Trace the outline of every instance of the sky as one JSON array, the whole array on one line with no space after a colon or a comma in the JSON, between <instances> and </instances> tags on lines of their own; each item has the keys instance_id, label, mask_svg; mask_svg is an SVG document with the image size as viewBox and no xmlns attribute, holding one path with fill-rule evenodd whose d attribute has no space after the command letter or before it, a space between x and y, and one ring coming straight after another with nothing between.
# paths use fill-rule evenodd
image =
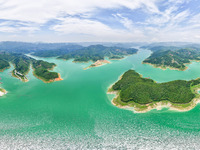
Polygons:
<instances>
[{"instance_id":1,"label":"sky","mask_svg":"<svg viewBox=\"0 0 200 150\"><path fill-rule=\"evenodd\" d=\"M0 41L14 41L37 42L176 42L200 42L200 0L0 0Z\"/></svg>"}]
</instances>

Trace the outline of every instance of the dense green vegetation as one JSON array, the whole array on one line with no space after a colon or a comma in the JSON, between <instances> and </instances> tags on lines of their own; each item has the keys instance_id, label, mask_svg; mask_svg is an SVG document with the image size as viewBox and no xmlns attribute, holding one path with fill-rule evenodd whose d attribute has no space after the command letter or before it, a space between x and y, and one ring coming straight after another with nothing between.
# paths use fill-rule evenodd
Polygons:
<instances>
[{"instance_id":1,"label":"dense green vegetation","mask_svg":"<svg viewBox=\"0 0 200 150\"><path fill-rule=\"evenodd\" d=\"M123 56L113 56L109 57L109 59L121 59L125 57Z\"/></svg>"},{"instance_id":2,"label":"dense green vegetation","mask_svg":"<svg viewBox=\"0 0 200 150\"><path fill-rule=\"evenodd\" d=\"M3 70L9 67L11 62L15 68L12 72L12 75L24 81L28 81L26 75L29 71L30 66L32 65L34 70L34 75L43 80L44 81L51 81L59 77L58 73L49 71L56 65L54 64L43 61L39 61L25 55L24 53L31 53L36 56L43 57L56 57L60 59L66 59L64 60L72 59L76 62L85 62L90 61L104 60L105 57L109 57L111 59L118 59L122 58L126 55L134 54L138 51L133 48L108 47L101 45L94 45L86 47L81 46L76 44L56 43L33 43L13 42L0 42L0 70L4 71Z\"/></svg>"},{"instance_id":3,"label":"dense green vegetation","mask_svg":"<svg viewBox=\"0 0 200 150\"><path fill-rule=\"evenodd\" d=\"M75 62L86 62L91 60L92 61L102 60L106 57L108 57L111 59L119 59L126 55L128 55L133 54L137 52L137 49L131 48L110 47L108 47L101 45L93 45L91 46L85 47L71 51L67 50L51 51L38 51L34 53L33 54L33 55L43 57L49 57L56 56L60 59L64 59L66 60L70 59L74 59Z\"/></svg>"},{"instance_id":4,"label":"dense green vegetation","mask_svg":"<svg viewBox=\"0 0 200 150\"><path fill-rule=\"evenodd\" d=\"M14 58L15 57L12 61L13 65L14 63L15 69L16 71L20 73L25 75L26 74L28 73L32 59L32 58L29 57L22 54L13 54Z\"/></svg>"},{"instance_id":5,"label":"dense green vegetation","mask_svg":"<svg viewBox=\"0 0 200 150\"><path fill-rule=\"evenodd\" d=\"M32 60L33 59L22 54L17 53L13 53L1 52L0 55L0 67L2 71L5 70L5 69L10 67L10 64L8 63L12 63L13 64L15 68L12 72L13 76L19 78L24 81L28 80L27 79L25 76L29 71L30 65Z\"/></svg>"},{"instance_id":6,"label":"dense green vegetation","mask_svg":"<svg viewBox=\"0 0 200 150\"><path fill-rule=\"evenodd\" d=\"M131 101L132 101L139 104L148 104L154 102L165 101L169 101L173 103L183 104L185 103L189 103L195 96L196 95L192 92L191 87L200 84L200 79L194 80L189 81L179 80L163 83L157 83L155 82L151 79L142 78L138 73L133 70L128 70L130 71L125 72L121 79L112 86L113 91L120 91L119 95L121 101L127 103Z\"/></svg>"},{"instance_id":7,"label":"dense green vegetation","mask_svg":"<svg viewBox=\"0 0 200 150\"><path fill-rule=\"evenodd\" d=\"M56 64L47 62L40 60L36 61L33 61L32 66L33 64L34 73L36 76L46 81L54 80L54 79L59 77L58 74L59 73L53 72L48 71L52 69L53 69L54 66L56 66Z\"/></svg>"},{"instance_id":8,"label":"dense green vegetation","mask_svg":"<svg viewBox=\"0 0 200 150\"><path fill-rule=\"evenodd\" d=\"M13 64L15 68L13 71L13 76L18 77L23 79L27 78L25 76L29 71L30 66L31 62L33 59L25 55L17 53L9 53L4 52L0 53L0 65L2 70L6 69L6 68L10 67L10 66L9 62Z\"/></svg>"},{"instance_id":9,"label":"dense green vegetation","mask_svg":"<svg viewBox=\"0 0 200 150\"><path fill-rule=\"evenodd\" d=\"M155 46L151 47L145 46L147 47L143 46L142 48L146 48L151 50L153 52L163 50L161 51L165 51L169 50L173 51L181 49L180 47L170 46Z\"/></svg>"},{"instance_id":10,"label":"dense green vegetation","mask_svg":"<svg viewBox=\"0 0 200 150\"><path fill-rule=\"evenodd\" d=\"M0 71L6 70L5 69L10 67L10 65L8 61L1 59L0 60Z\"/></svg>"},{"instance_id":11,"label":"dense green vegetation","mask_svg":"<svg viewBox=\"0 0 200 150\"><path fill-rule=\"evenodd\" d=\"M58 78L58 73L54 72L50 72L49 70L53 69L54 66L56 66L56 64L40 60L36 60L23 54L17 53L9 53L4 52L0 53L0 69L3 70L9 67L10 66L9 62L11 62L14 66L14 70L12 71L12 75L22 80L23 81L27 81L26 75L29 71L31 63L32 64L34 71L34 73L35 75L43 80L48 81Z\"/></svg>"},{"instance_id":12,"label":"dense green vegetation","mask_svg":"<svg viewBox=\"0 0 200 150\"><path fill-rule=\"evenodd\" d=\"M157 67L170 67L175 68L181 70L185 70L186 68L185 64L188 63L190 63L191 60L195 60L199 61L200 59L200 51L198 49L192 48L184 48L186 49L170 50L163 50L161 49L160 51L158 50L154 52L153 53L152 55L143 61L143 63L149 63L155 65Z\"/></svg>"},{"instance_id":13,"label":"dense green vegetation","mask_svg":"<svg viewBox=\"0 0 200 150\"><path fill-rule=\"evenodd\" d=\"M44 50L40 51L37 51L33 53L34 56L43 57L57 57L58 56L67 54L69 51L67 50L49 50L43 51Z\"/></svg>"}]
</instances>

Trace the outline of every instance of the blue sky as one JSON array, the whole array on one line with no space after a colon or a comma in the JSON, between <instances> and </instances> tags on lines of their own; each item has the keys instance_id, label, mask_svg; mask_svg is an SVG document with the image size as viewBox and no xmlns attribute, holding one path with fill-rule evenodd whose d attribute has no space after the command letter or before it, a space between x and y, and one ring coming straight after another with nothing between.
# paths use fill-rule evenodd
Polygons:
<instances>
[{"instance_id":1,"label":"blue sky","mask_svg":"<svg viewBox=\"0 0 200 150\"><path fill-rule=\"evenodd\" d=\"M19 41L36 42L40 41L45 42L167 42L171 41L194 42L200 42L200 0L0 0L0 41Z\"/></svg>"}]
</instances>

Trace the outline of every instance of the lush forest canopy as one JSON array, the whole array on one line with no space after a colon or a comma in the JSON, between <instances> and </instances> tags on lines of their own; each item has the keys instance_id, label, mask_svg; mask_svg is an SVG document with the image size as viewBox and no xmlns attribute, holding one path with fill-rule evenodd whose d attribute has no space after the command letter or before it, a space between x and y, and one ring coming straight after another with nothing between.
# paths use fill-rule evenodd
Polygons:
<instances>
[{"instance_id":1,"label":"lush forest canopy","mask_svg":"<svg viewBox=\"0 0 200 150\"><path fill-rule=\"evenodd\" d=\"M139 104L148 104L153 102L157 102L166 100L171 102L174 103L180 103L178 104L189 103L195 96L195 94L191 91L191 87L200 84L200 79L188 81L181 80L177 80L169 82L163 83L157 83L151 79L144 78L139 75L138 73L133 70L128 70L130 71L125 72L121 79L112 86L112 90L119 91L120 100L123 102L127 103L131 101L135 102Z\"/></svg>"},{"instance_id":2,"label":"lush forest canopy","mask_svg":"<svg viewBox=\"0 0 200 150\"><path fill-rule=\"evenodd\" d=\"M153 51L168 50L172 50L172 51L180 49L191 48L199 49L200 48L200 44L196 43L182 42L158 42L160 43L156 43L146 44L143 45L139 48L146 49L150 49L153 53Z\"/></svg>"},{"instance_id":3,"label":"lush forest canopy","mask_svg":"<svg viewBox=\"0 0 200 150\"><path fill-rule=\"evenodd\" d=\"M11 62L14 66L13 75L16 77L20 77L23 81L26 77L25 76L29 71L31 63L32 64L34 71L35 75L36 75L47 81L52 80L56 78L58 78L58 73L54 72L50 72L49 70L53 69L54 66L56 66L56 64L47 62L46 61L38 60L34 59L23 54L17 53L11 53L1 52L0 55L0 69L3 70L9 67Z\"/></svg>"},{"instance_id":4,"label":"lush forest canopy","mask_svg":"<svg viewBox=\"0 0 200 150\"><path fill-rule=\"evenodd\" d=\"M165 51L169 50L174 51L182 48L179 47L173 46L155 46L151 47L150 45L150 47L146 46L141 47L144 48L149 49L153 52L163 50L161 51Z\"/></svg>"},{"instance_id":5,"label":"lush forest canopy","mask_svg":"<svg viewBox=\"0 0 200 150\"><path fill-rule=\"evenodd\" d=\"M81 62L86 62L91 60L93 61L102 60L106 57L110 58L111 59L120 59L124 56L134 54L137 52L137 49L131 48L112 47L108 47L101 45L91 45L93 46L84 47L79 49L67 51L68 50L61 50L53 51L55 50L43 51L38 51L34 53L33 54L33 55L41 57L50 57L54 56L60 59L64 59L66 60L70 59L74 59L74 61Z\"/></svg>"},{"instance_id":6,"label":"lush forest canopy","mask_svg":"<svg viewBox=\"0 0 200 150\"><path fill-rule=\"evenodd\" d=\"M170 67L175 68L181 70L185 70L186 68L186 63L190 63L192 61L190 60L195 60L199 61L200 59L200 50L197 48L182 48L176 49L178 48L171 50L165 50L169 48L164 48L164 50L161 48L159 51L158 49L160 48L154 46L152 55L143 61L143 63L149 63L154 65L158 67Z\"/></svg>"},{"instance_id":7,"label":"lush forest canopy","mask_svg":"<svg viewBox=\"0 0 200 150\"><path fill-rule=\"evenodd\" d=\"M10 67L10 66L9 62L4 60L5 59L0 59L0 69L1 71L5 70L5 69Z\"/></svg>"},{"instance_id":8,"label":"lush forest canopy","mask_svg":"<svg viewBox=\"0 0 200 150\"><path fill-rule=\"evenodd\" d=\"M10 67L10 63L14 64L13 76L20 78L24 81L27 79L25 75L29 72L31 64L34 70L34 75L45 81L49 81L59 77L58 73L50 71L56 64L34 59L24 54L30 53L33 55L41 57L56 57L60 59L74 59L74 61L81 62L104 60L105 57L109 57L111 59L120 59L127 55L133 54L137 52L138 49L113 46L94 45L85 47L77 44L65 43L36 43L16 42L0 42L0 72Z\"/></svg>"},{"instance_id":9,"label":"lush forest canopy","mask_svg":"<svg viewBox=\"0 0 200 150\"><path fill-rule=\"evenodd\" d=\"M46 61L38 60L37 61L33 61L33 63L32 64L35 71L34 70L35 75L47 81L52 80L56 78L58 78L58 73L54 72L52 72L48 71L54 69L52 68L56 66L56 64L47 62Z\"/></svg>"}]
</instances>

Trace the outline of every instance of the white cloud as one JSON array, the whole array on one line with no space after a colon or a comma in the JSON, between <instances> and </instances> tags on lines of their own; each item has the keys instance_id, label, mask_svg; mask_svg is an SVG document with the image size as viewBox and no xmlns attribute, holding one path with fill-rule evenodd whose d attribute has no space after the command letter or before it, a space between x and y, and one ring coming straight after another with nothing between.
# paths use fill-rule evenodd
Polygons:
<instances>
[{"instance_id":1,"label":"white cloud","mask_svg":"<svg viewBox=\"0 0 200 150\"><path fill-rule=\"evenodd\" d=\"M125 17L118 13L119 14L113 15L119 22L123 24L124 27L130 30L133 30L134 26L133 21Z\"/></svg>"},{"instance_id":2,"label":"white cloud","mask_svg":"<svg viewBox=\"0 0 200 150\"><path fill-rule=\"evenodd\" d=\"M0 28L0 32L4 32L11 33L18 31L16 29L12 27L2 26Z\"/></svg>"},{"instance_id":3,"label":"white cloud","mask_svg":"<svg viewBox=\"0 0 200 150\"><path fill-rule=\"evenodd\" d=\"M157 0L72 0L33 0L2 0L0 7L0 19L8 20L9 24L2 26L0 29L1 32L17 32L24 31L33 32L39 30L40 27L49 21L54 19L62 21L59 23L51 26L50 29L57 32L57 35L61 36L76 35L80 37L87 37L87 40L98 40L96 39L105 40L129 40L138 36L137 40L138 39L143 36L142 32L134 30L128 31L132 28L131 21L125 18L121 18L122 22L127 29L121 30L114 29L111 27L98 21L88 19L92 14L94 17L95 10L102 9L118 9L123 7L129 9L133 10L139 8L143 8L150 13L160 13L156 5ZM82 19L68 16L80 15L83 17ZM17 25L15 21L19 22Z\"/></svg>"},{"instance_id":4,"label":"white cloud","mask_svg":"<svg viewBox=\"0 0 200 150\"><path fill-rule=\"evenodd\" d=\"M49 20L54 19L60 16L65 15L72 15L81 14L93 11L98 8L105 9L117 8L121 7L125 7L130 9L134 9L139 8L144 6L145 7L150 11L154 12L158 12L158 10L155 4L156 0L5 0L1 2L0 11L0 19L16 20L23 21L39 23L44 23Z\"/></svg>"},{"instance_id":5,"label":"white cloud","mask_svg":"<svg viewBox=\"0 0 200 150\"><path fill-rule=\"evenodd\" d=\"M190 2L190 0L167 0L169 1L161 0L1 0L0 5L0 32L12 34L16 36L9 37L12 39L33 40L49 41L50 40L54 41L58 40L73 41L146 41L150 41L151 39L159 41L166 40L186 40L187 38L190 40L197 40L199 31L197 30L200 26L200 16L198 13L189 19L192 13L189 9L182 9L180 12L180 5L186 3ZM116 23L123 25L124 29L114 28L111 24L107 24L99 21L96 15L99 10L106 10L120 10L118 14L113 15ZM146 15L147 19L145 20L135 22L131 19L130 14L126 15L121 12L123 9L135 10L143 11L143 15ZM43 31L44 28L50 29L50 31L41 33L36 31ZM57 20L54 23L49 25L48 22L53 20ZM107 16L100 16L105 18L105 21ZM3 35L3 36L9 38L8 34L7 36ZM159 6L163 6L161 10ZM164 6L167 8L163 10ZM23 37L21 33L24 33Z\"/></svg>"},{"instance_id":6,"label":"white cloud","mask_svg":"<svg viewBox=\"0 0 200 150\"><path fill-rule=\"evenodd\" d=\"M62 23L59 24L51 27L51 31L52 30L59 32L59 34L66 35L79 35L80 38L78 39L84 40L84 38L88 38L86 39L92 41L97 41L98 38L101 41L132 41L134 37L135 38L139 39L144 38L144 35L140 32L139 31L133 32L128 31L130 30L116 29L110 28L110 27L98 21L91 20L85 19L81 19L69 17L68 18L62 19Z\"/></svg>"},{"instance_id":7,"label":"white cloud","mask_svg":"<svg viewBox=\"0 0 200 150\"><path fill-rule=\"evenodd\" d=\"M53 30L61 33L68 34L92 34L90 35L97 34L104 34L104 32L107 32L111 30L109 27L101 23L101 22L89 20L87 19L80 19L76 18L68 17L69 18L61 19L63 21L59 24L55 25L50 28Z\"/></svg>"},{"instance_id":8,"label":"white cloud","mask_svg":"<svg viewBox=\"0 0 200 150\"><path fill-rule=\"evenodd\" d=\"M174 3L178 4L187 3L191 1L192 0L169 0L168 3Z\"/></svg>"},{"instance_id":9,"label":"white cloud","mask_svg":"<svg viewBox=\"0 0 200 150\"><path fill-rule=\"evenodd\" d=\"M200 28L200 13L197 14L192 17L191 18L188 22L188 23L191 29L192 28Z\"/></svg>"},{"instance_id":10,"label":"white cloud","mask_svg":"<svg viewBox=\"0 0 200 150\"><path fill-rule=\"evenodd\" d=\"M179 8L178 2L175 2L174 5L171 5L165 10L159 14L152 15L151 17L147 19L146 24L151 25L155 25L159 27L164 26L166 27L166 24L168 24L168 26L172 26L173 25L178 24L187 19L187 18L190 14L189 10L184 10L180 12L177 12L177 11Z\"/></svg>"},{"instance_id":11,"label":"white cloud","mask_svg":"<svg viewBox=\"0 0 200 150\"><path fill-rule=\"evenodd\" d=\"M5 22L1 22L0 25L0 32L11 33L20 33L21 31L25 31L29 33L31 33L35 31L40 30L39 26L37 26L33 24L30 24L32 25L26 23L20 22L19 23L11 21L3 21Z\"/></svg>"}]
</instances>

